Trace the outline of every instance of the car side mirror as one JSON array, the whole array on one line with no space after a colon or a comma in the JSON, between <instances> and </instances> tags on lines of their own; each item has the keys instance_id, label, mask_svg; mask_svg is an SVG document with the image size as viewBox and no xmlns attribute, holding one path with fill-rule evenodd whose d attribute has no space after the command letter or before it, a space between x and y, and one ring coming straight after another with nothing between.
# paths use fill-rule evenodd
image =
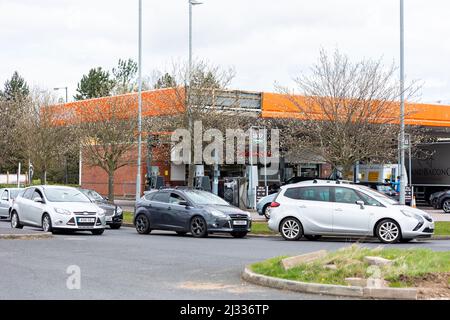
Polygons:
<instances>
[{"instance_id":1,"label":"car side mirror","mask_svg":"<svg viewBox=\"0 0 450 320\"><path fill-rule=\"evenodd\" d=\"M180 206L187 206L185 207L189 206L189 203L185 201L182 201L178 203Z\"/></svg>"},{"instance_id":2,"label":"car side mirror","mask_svg":"<svg viewBox=\"0 0 450 320\"><path fill-rule=\"evenodd\" d=\"M360 209L364 209L365 208L364 204L365 205L364 201L360 200L359 200L355 202L357 203L356 204L360 206Z\"/></svg>"},{"instance_id":3,"label":"car side mirror","mask_svg":"<svg viewBox=\"0 0 450 320\"><path fill-rule=\"evenodd\" d=\"M109 197L104 197L105 200L109 201Z\"/></svg>"},{"instance_id":4,"label":"car side mirror","mask_svg":"<svg viewBox=\"0 0 450 320\"><path fill-rule=\"evenodd\" d=\"M34 198L33 201L37 203L44 203L44 200L41 198Z\"/></svg>"}]
</instances>

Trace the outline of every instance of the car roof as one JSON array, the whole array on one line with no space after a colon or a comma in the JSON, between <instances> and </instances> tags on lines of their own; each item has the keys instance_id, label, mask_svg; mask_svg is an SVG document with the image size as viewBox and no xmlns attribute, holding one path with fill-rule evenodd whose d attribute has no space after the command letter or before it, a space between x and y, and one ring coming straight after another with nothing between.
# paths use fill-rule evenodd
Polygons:
<instances>
[{"instance_id":1,"label":"car roof","mask_svg":"<svg viewBox=\"0 0 450 320\"><path fill-rule=\"evenodd\" d=\"M355 185L352 181L344 180L323 180L318 179L314 180L304 181L301 182L285 185L280 188L282 189L286 189L296 187L315 186L334 185L338 185L355 186Z\"/></svg>"}]
</instances>

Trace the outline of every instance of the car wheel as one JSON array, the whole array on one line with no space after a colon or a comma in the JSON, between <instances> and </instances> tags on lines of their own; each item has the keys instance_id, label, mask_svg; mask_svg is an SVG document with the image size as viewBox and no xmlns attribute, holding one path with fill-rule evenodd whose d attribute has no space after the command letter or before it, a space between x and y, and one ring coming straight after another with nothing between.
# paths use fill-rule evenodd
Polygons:
<instances>
[{"instance_id":1,"label":"car wheel","mask_svg":"<svg viewBox=\"0 0 450 320\"><path fill-rule=\"evenodd\" d=\"M320 239L321 237L321 235L304 235L305 238L311 241L315 241Z\"/></svg>"},{"instance_id":2,"label":"car wheel","mask_svg":"<svg viewBox=\"0 0 450 320\"><path fill-rule=\"evenodd\" d=\"M231 235L235 238L244 238L247 234L249 232L243 231L245 232L231 232Z\"/></svg>"},{"instance_id":3,"label":"car wheel","mask_svg":"<svg viewBox=\"0 0 450 320\"><path fill-rule=\"evenodd\" d=\"M200 216L196 216L192 218L190 226L190 230L193 236L199 238L206 237L207 235L207 227L206 222L204 218Z\"/></svg>"},{"instance_id":4,"label":"car wheel","mask_svg":"<svg viewBox=\"0 0 450 320\"><path fill-rule=\"evenodd\" d=\"M135 223L135 225L136 229L139 234L148 234L151 232L149 219L148 218L145 214L141 214L136 218Z\"/></svg>"},{"instance_id":5,"label":"car wheel","mask_svg":"<svg viewBox=\"0 0 450 320\"><path fill-rule=\"evenodd\" d=\"M186 235L187 232L181 231L176 231L177 234L181 236L182 236Z\"/></svg>"},{"instance_id":6,"label":"car wheel","mask_svg":"<svg viewBox=\"0 0 450 320\"><path fill-rule=\"evenodd\" d=\"M450 199L446 199L443 203L442 205L442 209L443 209L445 213L450 213Z\"/></svg>"},{"instance_id":7,"label":"car wheel","mask_svg":"<svg viewBox=\"0 0 450 320\"><path fill-rule=\"evenodd\" d=\"M271 204L266 204L263 208L262 210L264 215L267 220L271 219L270 218L270 213L268 209L270 205Z\"/></svg>"},{"instance_id":8,"label":"car wheel","mask_svg":"<svg viewBox=\"0 0 450 320\"><path fill-rule=\"evenodd\" d=\"M52 222L50 216L48 214L44 214L42 218L42 228L44 232L52 232Z\"/></svg>"},{"instance_id":9,"label":"car wheel","mask_svg":"<svg viewBox=\"0 0 450 320\"><path fill-rule=\"evenodd\" d=\"M121 228L121 224L120 223L118 224L111 224L110 227L112 229L120 229Z\"/></svg>"},{"instance_id":10,"label":"car wheel","mask_svg":"<svg viewBox=\"0 0 450 320\"><path fill-rule=\"evenodd\" d=\"M381 242L389 244L398 242L401 238L401 232L400 227L397 222L394 221L390 219L385 219L380 222L377 226L376 231L376 235Z\"/></svg>"},{"instance_id":11,"label":"car wheel","mask_svg":"<svg viewBox=\"0 0 450 320\"><path fill-rule=\"evenodd\" d=\"M281 222L280 226L280 230L281 234L285 240L293 241L298 240L303 236L303 229L301 223L295 218L286 218Z\"/></svg>"},{"instance_id":12,"label":"car wheel","mask_svg":"<svg viewBox=\"0 0 450 320\"><path fill-rule=\"evenodd\" d=\"M96 230L91 230L91 233L94 235L102 235L104 233L105 229L94 229Z\"/></svg>"},{"instance_id":13,"label":"car wheel","mask_svg":"<svg viewBox=\"0 0 450 320\"><path fill-rule=\"evenodd\" d=\"M21 225L18 214L14 211L12 214L11 219L11 227L13 228L22 229L23 227L23 225Z\"/></svg>"}]
</instances>

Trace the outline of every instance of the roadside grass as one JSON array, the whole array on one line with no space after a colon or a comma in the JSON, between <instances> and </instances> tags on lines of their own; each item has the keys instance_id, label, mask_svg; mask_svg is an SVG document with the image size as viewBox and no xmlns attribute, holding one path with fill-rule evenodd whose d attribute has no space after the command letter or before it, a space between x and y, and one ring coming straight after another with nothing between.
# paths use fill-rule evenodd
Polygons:
<instances>
[{"instance_id":1,"label":"roadside grass","mask_svg":"<svg viewBox=\"0 0 450 320\"><path fill-rule=\"evenodd\" d=\"M363 248L357 245L353 245L329 254L325 257L309 264L304 264L289 270L285 271L281 264L281 260L287 256L281 256L251 265L251 270L257 273L278 278L307 282L327 284L346 285L345 278L350 277L368 278L377 275L372 273L379 271L381 276L388 281L391 287L406 287L411 286L411 281L415 278L423 277L429 274L438 273L450 272L450 251L440 252L435 252L429 249L410 249L406 250L398 249L382 249L381 247L373 249ZM384 258L394 260L392 266L381 267L376 270L363 261L363 256L379 256ZM336 270L324 268L325 264L334 264L337 268Z\"/></svg>"},{"instance_id":2,"label":"roadside grass","mask_svg":"<svg viewBox=\"0 0 450 320\"><path fill-rule=\"evenodd\" d=\"M123 213L123 223L126 223L133 224L133 212L125 211Z\"/></svg>"},{"instance_id":3,"label":"roadside grass","mask_svg":"<svg viewBox=\"0 0 450 320\"><path fill-rule=\"evenodd\" d=\"M434 235L441 235L439 236L446 235L450 235L450 221L437 221L439 222L435 222L435 230Z\"/></svg>"},{"instance_id":4,"label":"roadside grass","mask_svg":"<svg viewBox=\"0 0 450 320\"><path fill-rule=\"evenodd\" d=\"M269 229L267 223L268 222L264 222L254 221L252 223L251 232L249 233L254 234L272 235L276 234L276 233Z\"/></svg>"}]
</instances>

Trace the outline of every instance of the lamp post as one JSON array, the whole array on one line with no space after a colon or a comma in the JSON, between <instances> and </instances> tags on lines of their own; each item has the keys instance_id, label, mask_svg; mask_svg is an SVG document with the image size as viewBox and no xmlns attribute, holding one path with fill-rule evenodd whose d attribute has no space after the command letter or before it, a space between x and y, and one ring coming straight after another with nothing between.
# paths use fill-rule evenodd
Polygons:
<instances>
[{"instance_id":1,"label":"lamp post","mask_svg":"<svg viewBox=\"0 0 450 320\"><path fill-rule=\"evenodd\" d=\"M68 88L67 86L65 87L56 87L52 90L56 91L64 89L65 91L65 103L69 102L68 101Z\"/></svg>"},{"instance_id":2,"label":"lamp post","mask_svg":"<svg viewBox=\"0 0 450 320\"><path fill-rule=\"evenodd\" d=\"M189 4L189 63L188 76L189 86L191 85L191 81L192 63L192 8L194 7L192 6L204 4L203 3L196 0L188 0Z\"/></svg>"},{"instance_id":3,"label":"lamp post","mask_svg":"<svg viewBox=\"0 0 450 320\"><path fill-rule=\"evenodd\" d=\"M203 3L196 0L188 0L189 6L189 47L188 66L188 70L186 100L186 110L188 118L188 129L191 136L191 143L193 146L193 122L191 110L191 102L192 68L192 59L193 61L192 54L192 7L196 5L200 5ZM192 150L191 153L191 161L196 158L192 156ZM193 166L193 163L190 163L189 166ZM191 172L191 167L189 167L189 172ZM188 181L188 185L190 185L191 181Z\"/></svg>"},{"instance_id":4,"label":"lamp post","mask_svg":"<svg viewBox=\"0 0 450 320\"><path fill-rule=\"evenodd\" d=\"M65 169L64 178L65 184L68 184L68 169L67 156L65 156L65 161L64 165ZM53 88L54 91L58 91L64 89L65 91L65 103L68 103L68 87L66 86L64 87L57 87Z\"/></svg>"},{"instance_id":5,"label":"lamp post","mask_svg":"<svg viewBox=\"0 0 450 320\"><path fill-rule=\"evenodd\" d=\"M405 205L405 173L403 169L405 165L405 150L404 145L405 141L405 117L404 112L405 112L404 89L404 0L400 0L400 144L399 142L400 148L400 169L400 204Z\"/></svg>"},{"instance_id":6,"label":"lamp post","mask_svg":"<svg viewBox=\"0 0 450 320\"><path fill-rule=\"evenodd\" d=\"M141 194L141 155L142 133L142 0L139 0L139 23L138 30L139 28L138 34L139 32L138 39L138 155L137 164L136 187L136 202L140 198Z\"/></svg>"}]
</instances>

